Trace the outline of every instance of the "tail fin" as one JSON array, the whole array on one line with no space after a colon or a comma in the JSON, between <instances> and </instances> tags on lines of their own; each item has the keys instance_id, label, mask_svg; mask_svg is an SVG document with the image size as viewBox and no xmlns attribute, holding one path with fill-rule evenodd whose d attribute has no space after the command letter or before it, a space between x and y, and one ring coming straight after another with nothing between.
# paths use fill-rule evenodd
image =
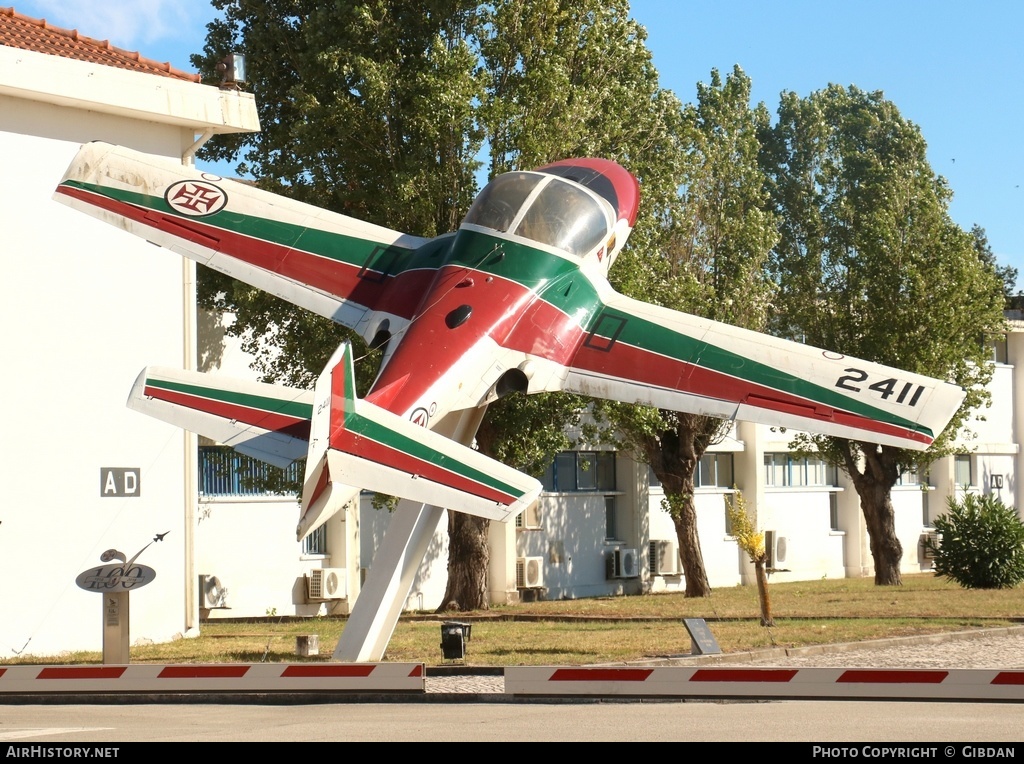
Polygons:
<instances>
[{"instance_id":1,"label":"tail fin","mask_svg":"<svg viewBox=\"0 0 1024 764\"><path fill-rule=\"evenodd\" d=\"M316 383L313 395L313 403L308 451L303 486L300 520L296 531L297 539L301 540L339 511L360 492L358 487L339 484L332 475L328 458L333 397L332 390L334 371L343 368L345 357L349 355L348 366L352 367L350 346L345 342L335 351ZM352 382L354 390L354 369Z\"/></svg>"},{"instance_id":2,"label":"tail fin","mask_svg":"<svg viewBox=\"0 0 1024 764\"><path fill-rule=\"evenodd\" d=\"M316 384L302 516L298 529L299 539L313 530L354 496L356 487L500 521L509 521L534 501L542 490L538 480L364 400L356 399L351 346L346 342L335 353Z\"/></svg>"}]
</instances>

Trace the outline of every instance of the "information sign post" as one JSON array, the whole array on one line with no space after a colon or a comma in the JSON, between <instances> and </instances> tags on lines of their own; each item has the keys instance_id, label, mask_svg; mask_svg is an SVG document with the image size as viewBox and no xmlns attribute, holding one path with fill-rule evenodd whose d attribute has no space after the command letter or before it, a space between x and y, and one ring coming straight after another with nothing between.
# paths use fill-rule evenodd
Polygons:
<instances>
[{"instance_id":1,"label":"information sign post","mask_svg":"<svg viewBox=\"0 0 1024 764\"><path fill-rule=\"evenodd\" d=\"M104 564L116 559L120 562L103 565L83 571L76 579L76 585L84 590L102 594L103 664L126 664L130 662L129 594L131 590L140 588L154 580L156 573L152 568L136 563L137 558L148 545L127 562L124 554L115 549L106 550L100 557ZM153 540L161 540L164 534Z\"/></svg>"}]
</instances>

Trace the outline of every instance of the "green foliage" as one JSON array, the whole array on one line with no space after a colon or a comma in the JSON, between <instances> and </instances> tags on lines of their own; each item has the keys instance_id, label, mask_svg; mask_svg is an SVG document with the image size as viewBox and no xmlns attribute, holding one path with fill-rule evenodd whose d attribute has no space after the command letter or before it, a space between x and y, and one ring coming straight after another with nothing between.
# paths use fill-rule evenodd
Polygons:
<instances>
[{"instance_id":1,"label":"green foliage","mask_svg":"<svg viewBox=\"0 0 1024 764\"><path fill-rule=\"evenodd\" d=\"M948 209L952 194L944 178L936 175L927 161L925 141L918 126L906 120L882 93L832 85L805 98L783 92L777 122L764 136L763 165L770 178L772 201L781 223L769 266L778 285L773 331L816 346L953 382L967 390L966 400L951 423L925 453L823 436L803 436L800 447L816 451L850 475L857 490L871 539L877 584L899 584L902 550L895 532L890 490L904 469L922 469L933 459L950 453L969 414L987 403L992 369L987 341L1003 334L1003 283L976 249L976 240L952 221Z\"/></svg>"},{"instance_id":2,"label":"green foliage","mask_svg":"<svg viewBox=\"0 0 1024 764\"><path fill-rule=\"evenodd\" d=\"M1024 293L1018 290L1015 295L1018 269L1008 265L1000 265L989 243L985 229L978 225L974 225L970 232L975 250L984 267L990 269L1002 284L1007 308L1011 308L1014 296L1021 297Z\"/></svg>"},{"instance_id":3,"label":"green foliage","mask_svg":"<svg viewBox=\"0 0 1024 764\"><path fill-rule=\"evenodd\" d=\"M771 180L773 202L782 223L770 265L777 284L775 331L817 346L954 382L969 392L957 417L929 453L930 458L945 454L969 412L988 402L984 388L992 374L986 344L978 339L1003 335L1003 286L994 266L981 258L972 236L954 224L947 211L952 194L944 178L936 175L927 162L925 141L918 127L904 118L884 94L833 85L802 99L792 92L782 94L778 123L766 134L762 160ZM896 460L905 468L921 461L914 454L900 454ZM822 452L832 451L819 441Z\"/></svg>"},{"instance_id":4,"label":"green foliage","mask_svg":"<svg viewBox=\"0 0 1024 764\"><path fill-rule=\"evenodd\" d=\"M755 519L749 513L742 492L736 491L734 495L726 498L727 508L727 514L730 525L730 534L736 539L739 546L748 556L752 563L764 562L767 558L766 553L764 532L758 531Z\"/></svg>"},{"instance_id":5,"label":"green foliage","mask_svg":"<svg viewBox=\"0 0 1024 764\"><path fill-rule=\"evenodd\" d=\"M941 536L941 542L934 550L935 575L944 576L969 589L1001 589L1012 588L1024 581L1024 525L1013 508L1005 506L999 498L992 495L979 496L967 493L961 502L952 497L947 498L947 512L934 521L934 527Z\"/></svg>"},{"instance_id":6,"label":"green foliage","mask_svg":"<svg viewBox=\"0 0 1024 764\"><path fill-rule=\"evenodd\" d=\"M209 25L205 52L192 60L212 80L216 63L228 50L246 54L250 87L256 97L262 132L239 136L217 136L203 149L203 158L235 161L265 189L419 237L455 231L476 193L482 147L489 151L489 173L531 168L571 156L601 156L619 161L642 180L645 198L640 229L633 238L642 245L656 237L663 207L677 203L678 169L682 165L680 102L660 87L642 27L630 18L626 0L500 0L491 4L452 0L356 0L335 4L306 0L212 0L222 16ZM333 349L345 338L358 342L350 332L256 290L204 272L199 286L202 305L235 314L229 333L239 337L265 380L310 387ZM595 443L596 425L583 423L584 400L566 395L510 396L492 405L476 438L482 451L538 475L558 452L574 445L566 426ZM356 367L362 391L374 376L379 362L370 354ZM452 595L462 606L469 598Z\"/></svg>"},{"instance_id":7,"label":"green foliage","mask_svg":"<svg viewBox=\"0 0 1024 764\"><path fill-rule=\"evenodd\" d=\"M216 81L215 64L228 51L246 53L248 85L255 94L262 131L252 134L216 136L202 151L204 159L241 160L237 172L255 177L259 186L292 198L415 235L431 236L453 230L476 194L476 158L483 140L474 116L474 107L483 97L483 85L473 41L481 19L477 4L456 0L392 3L381 0L325 4L308 0L212 0L221 17L210 23L204 53L192 59L207 80ZM263 292L204 270L199 281L200 305L235 315L229 334L241 337L264 380L309 387L343 338L365 347L354 333ZM364 391L376 373L380 356L370 356L356 368Z\"/></svg>"},{"instance_id":8,"label":"green foliage","mask_svg":"<svg viewBox=\"0 0 1024 764\"><path fill-rule=\"evenodd\" d=\"M672 164L672 201L658 206L642 247L628 247L610 274L616 288L634 298L760 331L767 323L775 287L763 268L777 236L775 214L769 210L764 173L758 163L761 133L768 128L768 113L763 103L751 108L751 80L738 66L723 80L718 71L712 69L710 82L697 85L697 103L684 106L679 119L677 157ZM691 596L705 596L711 588L700 583L705 575L696 532L680 531L693 518L693 474L704 451L728 431L730 423L722 419L621 404L607 404L604 411L622 435L623 444L649 463L665 489L667 510L676 522L680 548L686 569L687 591Z\"/></svg>"}]
</instances>

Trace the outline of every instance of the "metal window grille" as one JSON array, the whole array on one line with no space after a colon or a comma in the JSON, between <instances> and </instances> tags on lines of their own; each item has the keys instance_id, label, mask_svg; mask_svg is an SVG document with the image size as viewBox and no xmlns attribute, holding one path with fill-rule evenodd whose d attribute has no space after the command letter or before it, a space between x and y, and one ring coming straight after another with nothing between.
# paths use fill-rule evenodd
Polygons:
<instances>
[{"instance_id":1,"label":"metal window grille","mask_svg":"<svg viewBox=\"0 0 1024 764\"><path fill-rule=\"evenodd\" d=\"M297 486L301 478L302 462L297 462L283 470L256 459L236 452L228 447L218 446L199 446L199 495L208 497L225 496L262 496L277 493L294 494L294 491L287 491L287 485Z\"/></svg>"}]
</instances>

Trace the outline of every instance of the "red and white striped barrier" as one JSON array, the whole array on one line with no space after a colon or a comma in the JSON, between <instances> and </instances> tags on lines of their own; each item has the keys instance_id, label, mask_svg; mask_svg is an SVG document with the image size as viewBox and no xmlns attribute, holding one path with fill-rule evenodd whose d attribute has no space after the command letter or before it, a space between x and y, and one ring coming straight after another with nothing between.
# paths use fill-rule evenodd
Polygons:
<instances>
[{"instance_id":1,"label":"red and white striped barrier","mask_svg":"<svg viewBox=\"0 0 1024 764\"><path fill-rule=\"evenodd\" d=\"M256 664L196 664L162 665L158 664L45 666L0 666L0 694L73 693L253 692L331 691L360 692L425 692L425 668L421 663L297 663L291 664L260 663Z\"/></svg>"},{"instance_id":2,"label":"red and white striped barrier","mask_svg":"<svg viewBox=\"0 0 1024 764\"><path fill-rule=\"evenodd\" d=\"M862 698L1024 701L1024 670L962 669L781 668L753 667L509 667L505 669L505 693L514 695L675 697L712 698Z\"/></svg>"}]
</instances>

